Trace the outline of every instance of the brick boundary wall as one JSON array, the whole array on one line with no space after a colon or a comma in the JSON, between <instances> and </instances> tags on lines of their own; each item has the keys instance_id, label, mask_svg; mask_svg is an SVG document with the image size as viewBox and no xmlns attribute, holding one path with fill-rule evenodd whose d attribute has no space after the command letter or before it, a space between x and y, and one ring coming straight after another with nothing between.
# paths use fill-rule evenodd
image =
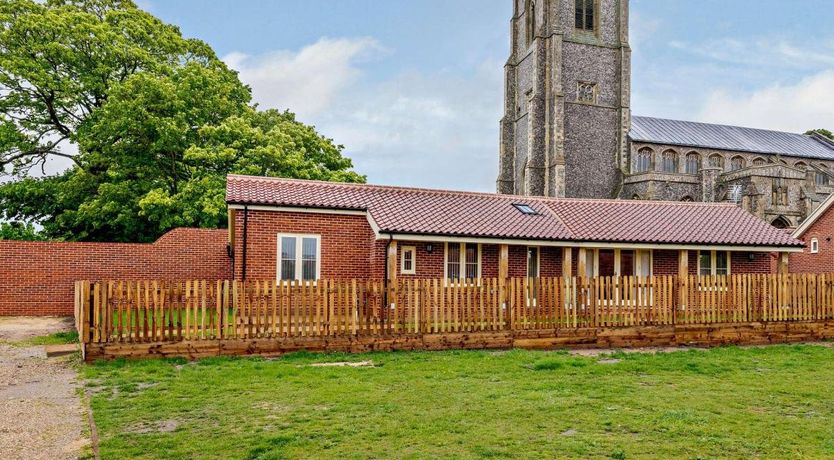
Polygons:
<instances>
[{"instance_id":1,"label":"brick boundary wall","mask_svg":"<svg viewBox=\"0 0 834 460\"><path fill-rule=\"evenodd\" d=\"M231 275L230 261L226 251L228 232L224 230L179 228L170 231L151 244L130 243L39 242L0 240L0 316L19 315L36 316L73 314L73 286L75 280L128 279L138 280L145 279L229 279Z\"/></svg>"}]
</instances>

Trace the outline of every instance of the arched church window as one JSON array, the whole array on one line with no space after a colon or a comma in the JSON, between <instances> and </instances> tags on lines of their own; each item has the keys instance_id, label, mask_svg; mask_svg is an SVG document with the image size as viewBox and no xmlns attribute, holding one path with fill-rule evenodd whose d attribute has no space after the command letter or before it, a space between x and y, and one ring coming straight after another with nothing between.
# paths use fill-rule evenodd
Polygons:
<instances>
[{"instance_id":1,"label":"arched church window","mask_svg":"<svg viewBox=\"0 0 834 460\"><path fill-rule=\"evenodd\" d=\"M714 154L709 157L709 166L715 168L719 168L723 169L724 167L724 157L719 154Z\"/></svg>"},{"instance_id":2,"label":"arched church window","mask_svg":"<svg viewBox=\"0 0 834 460\"><path fill-rule=\"evenodd\" d=\"M695 200L690 196L685 196L681 198L682 203L683 202L692 202Z\"/></svg>"},{"instance_id":3,"label":"arched church window","mask_svg":"<svg viewBox=\"0 0 834 460\"><path fill-rule=\"evenodd\" d=\"M635 157L633 167L633 172L637 173L640 172L648 172L651 168L651 164L652 160L653 152L650 148L646 147L641 149L640 149Z\"/></svg>"},{"instance_id":4,"label":"arched church window","mask_svg":"<svg viewBox=\"0 0 834 460\"><path fill-rule=\"evenodd\" d=\"M779 216L771 223L772 225L773 226L779 229L786 229L791 227L791 224L789 220L788 220L783 216Z\"/></svg>"},{"instance_id":5,"label":"arched church window","mask_svg":"<svg viewBox=\"0 0 834 460\"><path fill-rule=\"evenodd\" d=\"M756 166L762 166L766 164L766 160L764 158L758 157L753 160L753 165Z\"/></svg>"},{"instance_id":6,"label":"arched church window","mask_svg":"<svg viewBox=\"0 0 834 460\"><path fill-rule=\"evenodd\" d=\"M673 150L667 150L663 152L661 159L661 171L668 173L676 173L678 169L677 153Z\"/></svg>"},{"instance_id":7,"label":"arched church window","mask_svg":"<svg viewBox=\"0 0 834 460\"><path fill-rule=\"evenodd\" d=\"M637 194L635 194L632 196L632 200L641 200L641 197Z\"/></svg>"},{"instance_id":8,"label":"arched church window","mask_svg":"<svg viewBox=\"0 0 834 460\"><path fill-rule=\"evenodd\" d=\"M695 152L690 152L686 158L686 174L698 174L700 169L700 155Z\"/></svg>"},{"instance_id":9,"label":"arched church window","mask_svg":"<svg viewBox=\"0 0 834 460\"><path fill-rule=\"evenodd\" d=\"M596 0L575 0L575 28L579 30L593 32L596 27L596 16L595 7Z\"/></svg>"},{"instance_id":10,"label":"arched church window","mask_svg":"<svg viewBox=\"0 0 834 460\"><path fill-rule=\"evenodd\" d=\"M736 156L731 159L731 171L736 171L744 168L745 166L745 161L743 157L739 156Z\"/></svg>"},{"instance_id":11,"label":"arched church window","mask_svg":"<svg viewBox=\"0 0 834 460\"><path fill-rule=\"evenodd\" d=\"M817 185L826 186L830 185L830 174L828 170L829 169L826 165L820 164L818 170L815 175L816 179L815 181Z\"/></svg>"},{"instance_id":12,"label":"arched church window","mask_svg":"<svg viewBox=\"0 0 834 460\"><path fill-rule=\"evenodd\" d=\"M526 42L528 47L530 46L535 38L536 30L536 6L534 1L528 0L527 4L526 17L527 23L526 32L527 38Z\"/></svg>"},{"instance_id":13,"label":"arched church window","mask_svg":"<svg viewBox=\"0 0 834 460\"><path fill-rule=\"evenodd\" d=\"M804 171L807 170L807 164L801 161L798 162L794 164L795 169L796 168Z\"/></svg>"}]
</instances>

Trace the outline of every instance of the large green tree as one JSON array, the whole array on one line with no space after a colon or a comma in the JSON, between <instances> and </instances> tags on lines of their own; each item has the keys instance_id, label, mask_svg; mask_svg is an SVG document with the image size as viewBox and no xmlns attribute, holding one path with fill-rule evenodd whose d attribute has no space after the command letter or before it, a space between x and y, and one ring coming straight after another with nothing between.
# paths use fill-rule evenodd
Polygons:
<instances>
[{"instance_id":1,"label":"large green tree","mask_svg":"<svg viewBox=\"0 0 834 460\"><path fill-rule=\"evenodd\" d=\"M225 174L238 173L362 182L365 178L352 171L352 162L341 154L343 148L295 119L292 114L252 108L250 92L204 42L183 38L177 28L163 23L126 0L51 0L41 4L30 0L4 0L0 5L0 167L14 179L0 186L0 211L6 219L40 223L46 236L68 240L150 241L175 226L223 227ZM73 166L57 175L31 175L54 157L68 158Z\"/></svg>"}]
</instances>

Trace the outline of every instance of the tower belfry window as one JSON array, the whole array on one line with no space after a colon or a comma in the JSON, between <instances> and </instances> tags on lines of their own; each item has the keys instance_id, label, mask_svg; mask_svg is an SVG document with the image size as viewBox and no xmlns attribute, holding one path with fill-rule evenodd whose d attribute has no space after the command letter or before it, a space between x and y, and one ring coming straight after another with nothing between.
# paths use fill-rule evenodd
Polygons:
<instances>
[{"instance_id":1,"label":"tower belfry window","mask_svg":"<svg viewBox=\"0 0 834 460\"><path fill-rule=\"evenodd\" d=\"M592 32L595 31L595 22L596 18L595 11L595 4L596 0L575 0L575 27L579 30Z\"/></svg>"}]
</instances>

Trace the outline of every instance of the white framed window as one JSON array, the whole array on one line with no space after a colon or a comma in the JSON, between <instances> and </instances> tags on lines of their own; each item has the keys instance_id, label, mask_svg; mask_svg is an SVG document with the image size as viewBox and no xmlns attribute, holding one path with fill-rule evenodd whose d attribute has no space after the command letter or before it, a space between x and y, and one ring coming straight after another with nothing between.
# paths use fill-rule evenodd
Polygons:
<instances>
[{"instance_id":1,"label":"white framed window","mask_svg":"<svg viewBox=\"0 0 834 460\"><path fill-rule=\"evenodd\" d=\"M410 275L416 275L416 247L412 246L403 246L401 249L401 274Z\"/></svg>"},{"instance_id":2,"label":"white framed window","mask_svg":"<svg viewBox=\"0 0 834 460\"><path fill-rule=\"evenodd\" d=\"M815 254L819 253L819 242L817 238L812 238L810 242L810 253Z\"/></svg>"},{"instance_id":3,"label":"white framed window","mask_svg":"<svg viewBox=\"0 0 834 460\"><path fill-rule=\"evenodd\" d=\"M702 276L723 275L727 275L731 274L730 251L722 251L712 250L710 251L699 251L698 262L698 273Z\"/></svg>"},{"instance_id":4,"label":"white framed window","mask_svg":"<svg viewBox=\"0 0 834 460\"><path fill-rule=\"evenodd\" d=\"M320 263L321 239L320 235L292 234L278 234L278 259L277 276L279 280L314 281L320 279Z\"/></svg>"},{"instance_id":5,"label":"white framed window","mask_svg":"<svg viewBox=\"0 0 834 460\"><path fill-rule=\"evenodd\" d=\"M474 243L453 243L447 242L445 245L444 278L449 279L479 279L481 276L481 245Z\"/></svg>"}]
</instances>

